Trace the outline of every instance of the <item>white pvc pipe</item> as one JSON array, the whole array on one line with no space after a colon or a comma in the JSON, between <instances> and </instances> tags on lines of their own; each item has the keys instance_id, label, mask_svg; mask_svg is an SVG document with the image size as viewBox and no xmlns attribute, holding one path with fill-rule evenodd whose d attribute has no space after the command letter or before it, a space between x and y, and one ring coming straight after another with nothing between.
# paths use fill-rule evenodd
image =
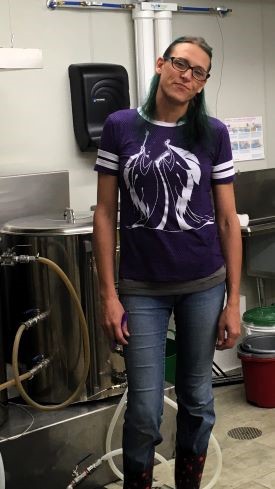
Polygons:
<instances>
[{"instance_id":1,"label":"white pvc pipe","mask_svg":"<svg viewBox=\"0 0 275 489\"><path fill-rule=\"evenodd\" d=\"M155 58L162 56L165 51L172 41L172 11L156 11L155 14L155 30L154 28L155 36Z\"/></svg>"},{"instance_id":2,"label":"white pvc pipe","mask_svg":"<svg viewBox=\"0 0 275 489\"><path fill-rule=\"evenodd\" d=\"M154 11L141 11L138 5L132 12L132 17L134 21L135 39L136 61L137 83L138 105L142 105L146 98L150 86L151 80L155 72L155 61L154 38Z\"/></svg>"}]
</instances>

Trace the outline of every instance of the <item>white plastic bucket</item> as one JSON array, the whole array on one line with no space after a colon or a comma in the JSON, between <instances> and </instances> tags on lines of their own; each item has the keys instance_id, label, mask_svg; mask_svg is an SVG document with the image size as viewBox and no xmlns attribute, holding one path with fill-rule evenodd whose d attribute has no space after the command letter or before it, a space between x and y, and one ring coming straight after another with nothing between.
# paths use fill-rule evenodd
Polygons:
<instances>
[{"instance_id":1,"label":"white plastic bucket","mask_svg":"<svg viewBox=\"0 0 275 489\"><path fill-rule=\"evenodd\" d=\"M243 321L242 324L243 327L246 335L257 334L261 334L274 333L275 335L275 326L260 326L256 325L253 323L247 323Z\"/></svg>"},{"instance_id":2,"label":"white plastic bucket","mask_svg":"<svg viewBox=\"0 0 275 489\"><path fill-rule=\"evenodd\" d=\"M242 325L246 334L246 335L257 334L257 335L275 333L275 306L273 303L271 306L259 307L245 311L242 317Z\"/></svg>"}]
</instances>

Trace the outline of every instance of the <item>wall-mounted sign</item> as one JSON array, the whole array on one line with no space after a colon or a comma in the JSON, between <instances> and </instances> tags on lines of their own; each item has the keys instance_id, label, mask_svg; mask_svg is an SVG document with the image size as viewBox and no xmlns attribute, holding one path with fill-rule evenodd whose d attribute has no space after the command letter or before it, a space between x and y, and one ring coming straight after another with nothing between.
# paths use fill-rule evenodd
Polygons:
<instances>
[{"instance_id":1,"label":"wall-mounted sign","mask_svg":"<svg viewBox=\"0 0 275 489\"><path fill-rule=\"evenodd\" d=\"M229 133L234 161L242 161L260 159L264 158L263 129L262 116L252 116L250 117L226 118L224 121L228 129Z\"/></svg>"}]
</instances>

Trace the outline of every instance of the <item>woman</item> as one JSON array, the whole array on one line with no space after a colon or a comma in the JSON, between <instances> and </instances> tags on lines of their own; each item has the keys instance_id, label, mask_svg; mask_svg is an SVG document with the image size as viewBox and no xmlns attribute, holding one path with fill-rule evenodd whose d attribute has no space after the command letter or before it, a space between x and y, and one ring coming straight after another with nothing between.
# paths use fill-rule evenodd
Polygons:
<instances>
[{"instance_id":1,"label":"woman","mask_svg":"<svg viewBox=\"0 0 275 489\"><path fill-rule=\"evenodd\" d=\"M175 389L178 403L175 472L176 489L199 489L210 435L215 421L212 387L212 364L215 348L222 350L233 347L240 333L239 291L241 261L241 239L239 222L236 213L233 188L234 171L229 137L225 125L218 120L207 116L204 103L204 87L210 75L212 51L204 39L195 37L181 37L173 42L156 62L156 71L148 98L142 108L119 111L109 116L105 124L95 169L98 171L98 202L94 218L94 236L102 304L102 323L110 339L123 345L129 388L123 435L124 489L151 487L155 446L162 440L159 430L163 408L163 393L166 337L169 318L173 312L176 328L177 359ZM116 241L118 189L120 192L120 241L119 298L114 287L114 261ZM227 300L224 306L225 284Z\"/></svg>"}]
</instances>

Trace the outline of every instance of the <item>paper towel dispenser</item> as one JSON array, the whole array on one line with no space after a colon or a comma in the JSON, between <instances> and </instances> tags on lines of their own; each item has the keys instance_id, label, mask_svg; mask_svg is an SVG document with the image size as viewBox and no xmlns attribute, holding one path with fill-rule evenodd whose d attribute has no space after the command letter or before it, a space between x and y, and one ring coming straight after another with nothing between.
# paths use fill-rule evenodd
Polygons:
<instances>
[{"instance_id":1,"label":"paper towel dispenser","mask_svg":"<svg viewBox=\"0 0 275 489\"><path fill-rule=\"evenodd\" d=\"M80 64L71 64L68 69L70 82L72 109L74 132L79 147L81 151L93 151L98 148L104 123L107 116L111 113L121 109L129 108L130 104L128 75L126 69L121 65L102 63L84 63Z\"/></svg>"}]
</instances>

